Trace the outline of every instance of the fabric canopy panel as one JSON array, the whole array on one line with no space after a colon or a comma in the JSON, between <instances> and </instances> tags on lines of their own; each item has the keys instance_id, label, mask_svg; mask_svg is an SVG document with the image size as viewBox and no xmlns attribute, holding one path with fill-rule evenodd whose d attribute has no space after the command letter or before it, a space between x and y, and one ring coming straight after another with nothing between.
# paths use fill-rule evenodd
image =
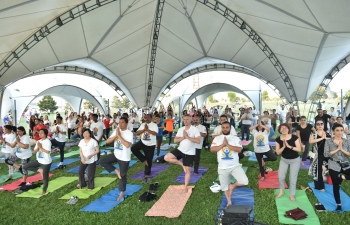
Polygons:
<instances>
[{"instance_id":1,"label":"fabric canopy panel","mask_svg":"<svg viewBox=\"0 0 350 225\"><path fill-rule=\"evenodd\" d=\"M350 27L348 23L350 16L346 9L350 8L350 1L306 0L285 1L271 0L267 1L223 0L219 3L214 0L165 1L145 0L139 1L121 0L117 1L111 0L57 0L17 1L3 0L0 9L0 43L7 43L0 45L0 85L4 86L35 70L56 65L69 65L92 69L103 74L119 85L128 98L137 106L145 106L148 94L151 106L155 102L167 85L185 68L193 63L203 59L219 59L227 63L235 63L251 69L261 75L269 82L275 85L288 101L296 99L302 101L307 99L329 71L350 51ZM233 23L228 19L236 15L240 17ZM41 30L36 37L30 35L38 31L39 26ZM27 39L36 44L27 44ZM53 26L55 30L47 32ZM210 60L206 64L216 63ZM22 49L20 53L16 46ZM46 22L51 26L45 27ZM281 75L285 72L288 76Z\"/></svg>"},{"instance_id":2,"label":"fabric canopy panel","mask_svg":"<svg viewBox=\"0 0 350 225\"><path fill-rule=\"evenodd\" d=\"M55 96L63 98L67 102L73 107L74 111L80 113L81 104L83 99L85 99L89 101L98 108L102 112L106 113L107 111L104 101L102 97L97 90L90 89L89 92L78 87L69 85L59 85L57 86L53 86L44 90L36 89L31 91L36 93L35 94L27 92L27 96L24 95L25 90L15 90L10 88L6 88L5 93L7 93L3 96L1 108L1 114L2 118L10 111L12 111L12 115L15 115L15 108L17 112L16 114L17 122L20 120L22 113L25 109L35 98L47 95Z\"/></svg>"}]
</instances>

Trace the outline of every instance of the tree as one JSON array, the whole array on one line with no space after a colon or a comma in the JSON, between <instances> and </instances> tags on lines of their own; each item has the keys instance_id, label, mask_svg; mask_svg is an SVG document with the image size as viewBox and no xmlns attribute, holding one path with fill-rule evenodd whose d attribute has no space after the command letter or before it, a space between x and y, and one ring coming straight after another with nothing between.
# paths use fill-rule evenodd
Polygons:
<instances>
[{"instance_id":1,"label":"tree","mask_svg":"<svg viewBox=\"0 0 350 225\"><path fill-rule=\"evenodd\" d=\"M53 96L48 95L44 96L38 103L38 106L41 112L42 111L46 111L50 110L52 112L58 109L57 102L51 97Z\"/></svg>"},{"instance_id":2,"label":"tree","mask_svg":"<svg viewBox=\"0 0 350 225\"><path fill-rule=\"evenodd\" d=\"M121 108L129 108L130 102L127 98L121 99L116 96L113 97L113 98L111 107L114 108L118 109Z\"/></svg>"},{"instance_id":3,"label":"tree","mask_svg":"<svg viewBox=\"0 0 350 225\"><path fill-rule=\"evenodd\" d=\"M236 99L236 93L234 92L228 92L227 95L230 101L230 102L234 102Z\"/></svg>"},{"instance_id":4,"label":"tree","mask_svg":"<svg viewBox=\"0 0 350 225\"><path fill-rule=\"evenodd\" d=\"M211 94L208 98L208 100L210 103L214 103L215 101L213 94L212 96Z\"/></svg>"},{"instance_id":5,"label":"tree","mask_svg":"<svg viewBox=\"0 0 350 225\"><path fill-rule=\"evenodd\" d=\"M350 96L350 90L348 90L343 97L344 100L348 100Z\"/></svg>"},{"instance_id":6,"label":"tree","mask_svg":"<svg viewBox=\"0 0 350 225\"><path fill-rule=\"evenodd\" d=\"M74 110L71 105L67 102L66 103L64 107L64 110L72 112L73 110L74 112Z\"/></svg>"},{"instance_id":7,"label":"tree","mask_svg":"<svg viewBox=\"0 0 350 225\"><path fill-rule=\"evenodd\" d=\"M88 101L84 101L83 106L84 104L84 109L88 109L93 111L94 112L95 107L92 103Z\"/></svg>"},{"instance_id":8,"label":"tree","mask_svg":"<svg viewBox=\"0 0 350 225\"><path fill-rule=\"evenodd\" d=\"M262 101L266 101L270 100L269 95L267 90L264 90L262 93Z\"/></svg>"},{"instance_id":9,"label":"tree","mask_svg":"<svg viewBox=\"0 0 350 225\"><path fill-rule=\"evenodd\" d=\"M333 92L333 99L335 99L339 98L338 94L335 92Z\"/></svg>"},{"instance_id":10,"label":"tree","mask_svg":"<svg viewBox=\"0 0 350 225\"><path fill-rule=\"evenodd\" d=\"M327 99L328 97L328 96L326 92L324 87L321 87L320 91L318 92L323 93L323 96L318 95L314 100L314 98L318 89L318 88L314 90L312 94L310 96L308 100L312 100L319 101L322 99L320 98Z\"/></svg>"},{"instance_id":11,"label":"tree","mask_svg":"<svg viewBox=\"0 0 350 225\"><path fill-rule=\"evenodd\" d=\"M242 97L241 100L243 103L246 102L246 99Z\"/></svg>"}]
</instances>

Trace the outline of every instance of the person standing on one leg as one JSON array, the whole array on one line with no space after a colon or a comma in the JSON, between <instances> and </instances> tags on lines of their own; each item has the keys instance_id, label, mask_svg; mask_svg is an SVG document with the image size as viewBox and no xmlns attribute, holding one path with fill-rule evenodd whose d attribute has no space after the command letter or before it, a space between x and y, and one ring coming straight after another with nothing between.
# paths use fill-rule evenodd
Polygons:
<instances>
[{"instance_id":1,"label":"person standing on one leg","mask_svg":"<svg viewBox=\"0 0 350 225\"><path fill-rule=\"evenodd\" d=\"M24 127L21 126L17 128L17 133L18 135L15 140L10 146L11 148L15 148L16 150L16 155L12 155L8 158L5 161L5 163L18 169L22 173L23 177L22 184L25 184L27 179L28 173L27 171L23 169L23 166L29 163L30 159L32 155L32 152L30 148L30 139L28 135L27 137ZM16 164L16 160L21 160L21 165Z\"/></svg>"},{"instance_id":2,"label":"person standing on one leg","mask_svg":"<svg viewBox=\"0 0 350 225\"><path fill-rule=\"evenodd\" d=\"M92 131L94 136L98 143L99 144L102 139L103 136L105 131L105 126L103 122L99 121L98 120L98 115L96 114L92 114L92 122L90 126L90 130ZM96 155L98 156L98 161L100 158L100 152Z\"/></svg>"},{"instance_id":3,"label":"person standing on one leg","mask_svg":"<svg viewBox=\"0 0 350 225\"><path fill-rule=\"evenodd\" d=\"M47 139L48 131L47 129L42 129L39 131L39 135L41 139L37 142L33 152L36 156L37 160L30 162L27 164L23 166L23 170L29 170L35 172L39 172L41 175L43 179L43 183L42 196L46 193L48 186L49 177L49 173L52 161L50 154L51 154L51 145L52 145L49 139Z\"/></svg>"},{"instance_id":4,"label":"person standing on one leg","mask_svg":"<svg viewBox=\"0 0 350 225\"><path fill-rule=\"evenodd\" d=\"M242 136L242 142L244 139L246 133L246 141L250 140L249 139L250 134L250 130L249 129L252 123L253 118L249 111L249 108L247 108L246 110L245 108L245 113L241 116L242 126L241 132Z\"/></svg>"},{"instance_id":5,"label":"person standing on one leg","mask_svg":"<svg viewBox=\"0 0 350 225\"><path fill-rule=\"evenodd\" d=\"M195 155L194 164L194 175L198 175L199 172L198 172L200 160L201 151L203 146L203 140L206 136L207 135L207 131L206 127L200 124L200 120L198 116L194 116L193 121L195 127L199 130L200 134L200 142L199 144L195 144L196 151Z\"/></svg>"},{"instance_id":6,"label":"person standing on one leg","mask_svg":"<svg viewBox=\"0 0 350 225\"><path fill-rule=\"evenodd\" d=\"M62 124L62 117L57 115L56 120L57 125L51 127L51 131L55 133L54 137L56 138L51 140L51 144L58 147L60 151L60 162L58 166L59 169L63 169L64 167L64 163L63 165L64 159L64 149L66 141L66 135L67 131L66 127Z\"/></svg>"},{"instance_id":7,"label":"person standing on one leg","mask_svg":"<svg viewBox=\"0 0 350 225\"><path fill-rule=\"evenodd\" d=\"M11 145L16 139L16 135L12 132L13 130L13 126L9 125L5 125L4 128L4 133L1 137L0 135L0 139L2 146L0 154L0 157L5 156L6 160L7 159L11 156L13 156L15 152L15 148L11 147ZM9 165L8 166L9 170L8 174L8 178L5 181L12 179L12 176L14 172L14 170L13 166Z\"/></svg>"},{"instance_id":8,"label":"person standing on one leg","mask_svg":"<svg viewBox=\"0 0 350 225\"><path fill-rule=\"evenodd\" d=\"M131 158L131 152L130 148L133 140L133 133L127 129L128 122L128 118L121 117L119 121L119 127L116 128L112 134L107 140L107 144L114 142L114 153L103 157L100 161L101 166L105 168L109 173L115 171L117 175L120 180L119 184L119 188L120 194L117 200L118 202L124 197L124 193L126 189L127 177L126 177L129 165ZM113 166L114 163L118 163L120 170Z\"/></svg>"},{"instance_id":9,"label":"person standing on one leg","mask_svg":"<svg viewBox=\"0 0 350 225\"><path fill-rule=\"evenodd\" d=\"M96 168L97 155L99 152L99 147L97 142L94 138L92 131L86 128L83 132L83 137L84 137L80 142L78 146L80 147L80 153L81 161L78 174L79 176L79 182L77 186L78 188L82 188L87 186L89 191L93 189L94 189L94 180ZM85 179L84 175L86 168L88 168L88 182L87 185Z\"/></svg>"},{"instance_id":10,"label":"person standing on one leg","mask_svg":"<svg viewBox=\"0 0 350 225\"><path fill-rule=\"evenodd\" d=\"M264 180L265 178L265 161L276 161L277 157L274 151L270 149L268 137L269 137L270 128L267 125L266 127L263 121L259 120L257 124L249 128L253 136L254 140L254 149L257 160L259 165L261 177L260 180ZM268 156L266 157L268 158L263 159L264 155Z\"/></svg>"},{"instance_id":11,"label":"person standing on one leg","mask_svg":"<svg viewBox=\"0 0 350 225\"><path fill-rule=\"evenodd\" d=\"M191 167L194 161L196 152L196 144L200 144L200 134L199 130L195 127L191 125L191 116L187 115L183 115L183 122L185 126L179 128L173 143L181 142L178 148L165 155L164 160L170 163L179 165L183 167L185 174L185 179L184 192L187 192L187 188L190 180L191 174ZM183 162L179 161L183 157Z\"/></svg>"},{"instance_id":12,"label":"person standing on one leg","mask_svg":"<svg viewBox=\"0 0 350 225\"><path fill-rule=\"evenodd\" d=\"M142 123L136 133L141 136L141 141L138 142L133 145L131 149L132 153L142 162L145 163L145 177L143 181L143 183L152 183L152 180L150 176L151 174L151 170L154 153L156 142L156 136L158 133L158 125L150 121L152 121L152 114L147 114L145 117L145 123ZM143 150L144 154L141 154L140 150Z\"/></svg>"},{"instance_id":13,"label":"person standing on one leg","mask_svg":"<svg viewBox=\"0 0 350 225\"><path fill-rule=\"evenodd\" d=\"M239 158L238 153L242 152L242 147L240 139L236 136L230 135L230 130L231 126L229 122L222 122L222 134L214 138L211 147L210 151L217 154L218 170L219 178L221 186L221 190L224 191L225 195L227 199L227 206L232 205L231 197L233 192L236 187L248 185L248 179L243 169L241 164L239 164ZM230 174L236 179L236 183L230 184Z\"/></svg>"}]
</instances>

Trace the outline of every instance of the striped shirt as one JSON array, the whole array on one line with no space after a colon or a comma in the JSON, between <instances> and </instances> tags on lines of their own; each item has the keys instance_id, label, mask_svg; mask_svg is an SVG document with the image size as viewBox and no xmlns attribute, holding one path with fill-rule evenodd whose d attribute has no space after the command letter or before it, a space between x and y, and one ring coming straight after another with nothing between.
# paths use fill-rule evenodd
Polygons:
<instances>
[{"instance_id":1,"label":"striped shirt","mask_svg":"<svg viewBox=\"0 0 350 225\"><path fill-rule=\"evenodd\" d=\"M333 138L326 140L324 150L324 157L330 158L334 159L328 161L328 169L331 169L335 171L340 172L341 171L341 167L339 163L337 162L347 160L347 157L343 152L339 151L332 155L331 154L330 152L338 148L338 146L333 140ZM347 139L342 138L343 140L343 144L342 149L348 152L350 152L350 141Z\"/></svg>"}]
</instances>

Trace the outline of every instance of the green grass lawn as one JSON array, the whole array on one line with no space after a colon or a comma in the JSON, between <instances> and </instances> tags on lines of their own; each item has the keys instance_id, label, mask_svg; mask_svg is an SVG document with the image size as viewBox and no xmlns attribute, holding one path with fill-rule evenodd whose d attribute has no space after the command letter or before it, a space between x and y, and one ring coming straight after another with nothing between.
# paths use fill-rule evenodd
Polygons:
<instances>
[{"instance_id":1,"label":"green grass lawn","mask_svg":"<svg viewBox=\"0 0 350 225\"><path fill-rule=\"evenodd\" d=\"M80 212L79 210L90 203L118 186L118 181L116 180L88 199L79 201L76 205L70 205L66 204L66 200L59 200L60 197L70 192L76 188L76 183L74 182L63 187L39 199L25 198L17 198L10 192L4 191L0 192L0 224L136 224L188 224L192 225L207 224L214 224L215 215L221 202L222 193L212 193L209 188L212 182L218 177L216 155L207 151L203 150L201 158L201 166L210 168L196 184L192 194L179 218L173 219L158 217L145 217L144 215L156 201L144 203L138 201L139 196L148 189L148 185L144 185L141 191L128 198L123 202L107 213L94 213ZM257 168L257 162L249 162L247 157L240 161L243 165L248 167L247 175L249 179L248 187L254 190L255 194L255 221L273 225L278 223L277 211L274 198L273 189L259 190L257 177L259 172ZM152 180L159 183L158 199L162 195L169 185L178 185L178 183L171 182L184 170L179 166L171 165L168 169L161 173ZM317 213L322 224L350 224L349 213L345 213L341 214L337 213L325 212ZM300 170L297 185L299 190L301 185L307 186L307 182L311 181L311 177L307 175L307 170ZM128 170L128 177L137 173L143 170L143 164L138 162ZM77 176L76 174L66 173L65 170L55 170L50 180L56 179L61 176ZM312 193L306 192L312 205L318 201ZM6 165L0 164L0 175L7 174L8 170ZM278 170L278 160L277 162L267 163L267 165L275 170ZM342 188L349 194L350 182L344 182ZM96 176L104 176L115 177L115 175L100 175L102 169L99 165L96 172ZM132 180L128 178L128 184L141 184L141 181ZM68 166L66 170L79 165L79 161ZM252 149L252 143L248 148ZM78 148L74 146L73 150Z\"/></svg>"}]
</instances>

